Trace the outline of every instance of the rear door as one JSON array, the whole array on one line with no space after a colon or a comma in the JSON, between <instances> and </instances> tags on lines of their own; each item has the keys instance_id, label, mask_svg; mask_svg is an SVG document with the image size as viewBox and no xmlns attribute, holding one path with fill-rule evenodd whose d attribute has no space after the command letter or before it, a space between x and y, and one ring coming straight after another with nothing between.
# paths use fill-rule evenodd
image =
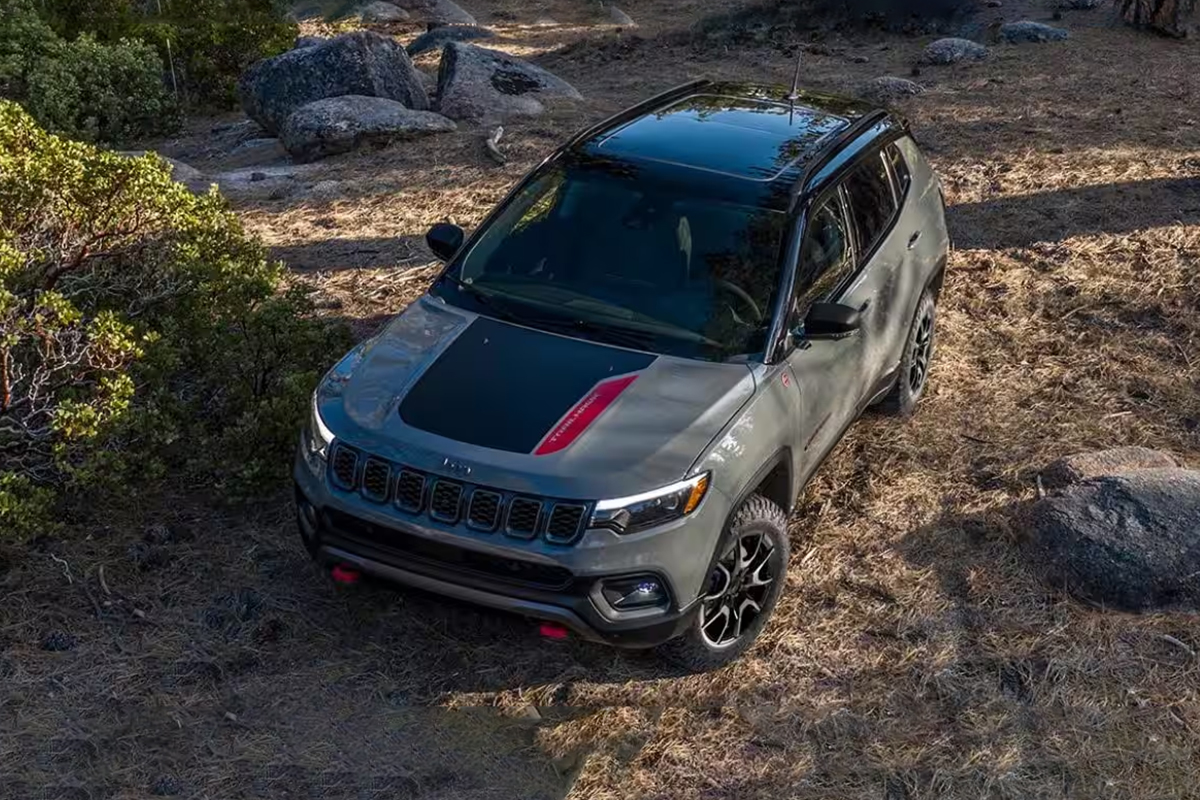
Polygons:
<instances>
[{"instance_id":1,"label":"rear door","mask_svg":"<svg viewBox=\"0 0 1200 800\"><path fill-rule=\"evenodd\" d=\"M882 149L874 148L862 157L848 172L843 183L854 224L857 246L855 269L843 285L838 287L832 299L849 306L862 309L861 348L861 369L854 391L865 403L879 390L895 367L911 316L904 298L913 291L904 285L914 271L908 268L909 252L906 229L899 224L901 201L889 157L893 144Z\"/></svg>"}]
</instances>

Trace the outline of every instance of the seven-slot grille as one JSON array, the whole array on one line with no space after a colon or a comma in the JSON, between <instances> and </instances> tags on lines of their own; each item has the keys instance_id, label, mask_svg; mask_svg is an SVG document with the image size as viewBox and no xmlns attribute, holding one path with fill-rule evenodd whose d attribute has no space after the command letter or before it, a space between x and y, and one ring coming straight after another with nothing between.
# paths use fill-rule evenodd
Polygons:
<instances>
[{"instance_id":1,"label":"seven-slot grille","mask_svg":"<svg viewBox=\"0 0 1200 800\"><path fill-rule=\"evenodd\" d=\"M401 509L415 514L421 511L423 504L426 480L423 474L407 469L402 469L399 475L396 486L396 505Z\"/></svg>"},{"instance_id":2,"label":"seven-slot grille","mask_svg":"<svg viewBox=\"0 0 1200 800\"><path fill-rule=\"evenodd\" d=\"M468 523L471 527L485 531L494 531L499 520L502 498L499 493L483 489L476 489L472 494L468 514Z\"/></svg>"},{"instance_id":3,"label":"seven-slot grille","mask_svg":"<svg viewBox=\"0 0 1200 800\"><path fill-rule=\"evenodd\" d=\"M439 479L435 482L430 499L430 516L439 521L453 524L458 521L460 503L463 491L462 485L452 481Z\"/></svg>"},{"instance_id":4,"label":"seven-slot grille","mask_svg":"<svg viewBox=\"0 0 1200 800\"><path fill-rule=\"evenodd\" d=\"M506 523L506 531L509 535L529 539L535 538L540 520L542 507L541 501L526 497L516 497L510 502Z\"/></svg>"},{"instance_id":5,"label":"seven-slot grille","mask_svg":"<svg viewBox=\"0 0 1200 800\"><path fill-rule=\"evenodd\" d=\"M552 544L573 544L582 533L588 514L587 505L512 494L423 473L362 452L338 442L330 457L330 478L335 487L347 491L356 491L372 502L382 503L392 502L399 511L414 515L428 514L430 518L445 524L464 522L472 529L485 532L500 531L511 537L530 540L542 536Z\"/></svg>"},{"instance_id":6,"label":"seven-slot grille","mask_svg":"<svg viewBox=\"0 0 1200 800\"><path fill-rule=\"evenodd\" d=\"M367 459L363 470L362 483L362 492L363 496L373 501L382 503L388 501L391 466L386 462L372 457Z\"/></svg>"},{"instance_id":7,"label":"seven-slot grille","mask_svg":"<svg viewBox=\"0 0 1200 800\"><path fill-rule=\"evenodd\" d=\"M331 472L334 482L341 488L348 490L353 490L357 484L358 453L348 447L340 446L334 451L331 461Z\"/></svg>"},{"instance_id":8,"label":"seven-slot grille","mask_svg":"<svg viewBox=\"0 0 1200 800\"><path fill-rule=\"evenodd\" d=\"M546 525L545 534L548 540L558 543L569 543L573 541L579 530L587 508L581 505L563 504L555 504Z\"/></svg>"}]
</instances>

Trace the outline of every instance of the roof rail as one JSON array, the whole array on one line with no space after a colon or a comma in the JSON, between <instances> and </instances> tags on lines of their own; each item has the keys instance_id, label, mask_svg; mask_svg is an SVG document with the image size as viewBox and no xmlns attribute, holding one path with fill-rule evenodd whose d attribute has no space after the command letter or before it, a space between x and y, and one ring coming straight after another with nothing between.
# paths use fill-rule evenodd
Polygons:
<instances>
[{"instance_id":1,"label":"roof rail","mask_svg":"<svg viewBox=\"0 0 1200 800\"><path fill-rule=\"evenodd\" d=\"M806 164L801 178L793 188L793 200L807 190L810 182L819 170L825 166L848 144L855 140L864 132L875 125L888 119L889 113L879 108L865 113L856 121L831 137L821 150Z\"/></svg>"},{"instance_id":2,"label":"roof rail","mask_svg":"<svg viewBox=\"0 0 1200 800\"><path fill-rule=\"evenodd\" d=\"M609 129L634 120L671 102L689 96L697 90L712 84L709 79L699 79L676 87L649 98L602 121L573 135L564 145L564 149L572 147L592 138Z\"/></svg>"}]
</instances>

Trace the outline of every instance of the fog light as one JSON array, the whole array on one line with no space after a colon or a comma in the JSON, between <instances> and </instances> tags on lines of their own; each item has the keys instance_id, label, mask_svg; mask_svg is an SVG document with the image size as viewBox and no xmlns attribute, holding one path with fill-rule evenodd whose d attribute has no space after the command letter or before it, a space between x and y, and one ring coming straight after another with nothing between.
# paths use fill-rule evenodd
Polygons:
<instances>
[{"instance_id":1,"label":"fog light","mask_svg":"<svg viewBox=\"0 0 1200 800\"><path fill-rule=\"evenodd\" d=\"M667 604L669 597L666 589L658 577L648 575L606 580L602 583L601 591L606 601L616 610L629 610L663 606Z\"/></svg>"}]
</instances>

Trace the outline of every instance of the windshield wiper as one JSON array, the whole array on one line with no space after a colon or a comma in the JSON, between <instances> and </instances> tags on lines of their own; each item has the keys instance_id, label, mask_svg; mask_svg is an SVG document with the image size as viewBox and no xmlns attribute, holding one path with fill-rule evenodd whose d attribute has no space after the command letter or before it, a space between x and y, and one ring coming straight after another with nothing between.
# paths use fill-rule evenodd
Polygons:
<instances>
[{"instance_id":1,"label":"windshield wiper","mask_svg":"<svg viewBox=\"0 0 1200 800\"><path fill-rule=\"evenodd\" d=\"M493 312L498 316L508 321L521 324L526 324L525 317L515 312L504 301L497 302L497 298L492 294L454 276L447 273L441 277L467 293L478 302Z\"/></svg>"},{"instance_id":2,"label":"windshield wiper","mask_svg":"<svg viewBox=\"0 0 1200 800\"><path fill-rule=\"evenodd\" d=\"M592 336L611 344L643 350L650 346L659 338L657 334L649 331L643 331L622 327L609 326L582 319L570 319L562 318L554 322L572 330Z\"/></svg>"}]
</instances>

